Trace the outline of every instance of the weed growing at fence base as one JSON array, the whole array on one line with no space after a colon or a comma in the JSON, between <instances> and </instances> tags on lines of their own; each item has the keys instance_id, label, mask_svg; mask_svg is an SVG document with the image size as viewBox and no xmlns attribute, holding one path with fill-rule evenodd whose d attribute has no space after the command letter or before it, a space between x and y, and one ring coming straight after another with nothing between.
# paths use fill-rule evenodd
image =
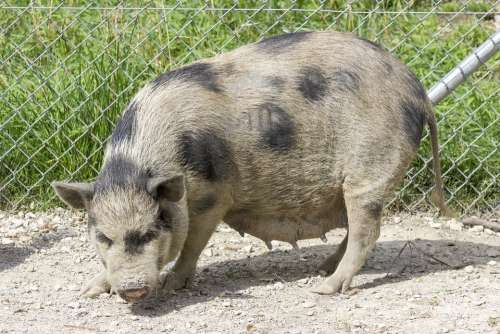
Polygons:
<instances>
[{"instance_id":1,"label":"weed growing at fence base","mask_svg":"<svg viewBox=\"0 0 500 334\"><path fill-rule=\"evenodd\" d=\"M366 38L377 41L392 51L408 64L429 88L494 31L493 15L480 13L469 15L459 13L439 14L434 12L492 11L491 5L477 1L463 6L461 0L433 8L417 0L408 8L404 1L386 1L377 10L385 13L369 12L375 8L372 1L354 2L353 13L345 10L345 1L327 1L321 8L312 2L299 1L293 9L284 2L271 1L266 4L242 1L237 8L229 1L219 1L216 8L190 1L180 4L169 2L153 2L147 7L127 2L128 9L115 8L113 3L99 2L99 8L81 1L69 1L62 7L24 8L16 1L17 8L0 8L0 206L11 207L35 203L37 207L56 204L48 182L61 179L89 180L96 176L101 162L102 149L117 117L140 87L159 74L176 66L219 53L270 35L299 30L326 30L351 31ZM440 124L443 168L450 202L459 210L472 209L489 210L499 201L496 181L499 171L498 139L499 81L498 65L500 60L498 55L436 108ZM393 203L395 208L406 208L422 201L432 182L428 166L419 158L408 174L402 189ZM424 142L419 154L424 160L429 158L429 144Z\"/></svg>"}]
</instances>

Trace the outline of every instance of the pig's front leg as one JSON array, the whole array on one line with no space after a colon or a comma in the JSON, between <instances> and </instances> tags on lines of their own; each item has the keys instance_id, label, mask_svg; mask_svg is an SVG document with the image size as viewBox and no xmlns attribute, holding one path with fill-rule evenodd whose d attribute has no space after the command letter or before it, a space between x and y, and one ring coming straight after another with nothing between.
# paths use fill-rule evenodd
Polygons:
<instances>
[{"instance_id":1,"label":"pig's front leg","mask_svg":"<svg viewBox=\"0 0 500 334\"><path fill-rule=\"evenodd\" d=\"M194 218L190 223L187 237L181 253L172 269L165 275L162 284L162 290L165 292L177 289L183 288L189 285L191 279L195 271L197 261L202 251L205 247L219 222L221 221L220 217L216 217L213 215L203 215Z\"/></svg>"},{"instance_id":2,"label":"pig's front leg","mask_svg":"<svg viewBox=\"0 0 500 334\"><path fill-rule=\"evenodd\" d=\"M88 298L93 298L101 294L110 292L110 285L107 281L106 276L106 271L102 271L101 273L96 276L86 285L80 290L80 296Z\"/></svg>"}]
</instances>

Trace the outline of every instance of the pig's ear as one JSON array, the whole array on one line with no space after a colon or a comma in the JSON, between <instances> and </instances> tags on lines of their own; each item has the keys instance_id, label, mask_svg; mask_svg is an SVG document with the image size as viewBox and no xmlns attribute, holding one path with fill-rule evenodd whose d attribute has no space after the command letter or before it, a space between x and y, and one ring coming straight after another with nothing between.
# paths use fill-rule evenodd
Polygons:
<instances>
[{"instance_id":1,"label":"pig's ear","mask_svg":"<svg viewBox=\"0 0 500 334\"><path fill-rule=\"evenodd\" d=\"M184 176L182 175L178 175L170 177L160 177L152 178L148 180L147 187L148 192L154 197L160 199L165 199L172 202L177 202L183 197L185 189L184 182Z\"/></svg>"},{"instance_id":2,"label":"pig's ear","mask_svg":"<svg viewBox=\"0 0 500 334\"><path fill-rule=\"evenodd\" d=\"M88 202L92 199L94 192L94 187L93 183L74 183L52 182L51 184L58 196L66 203L70 206L77 209L84 209L88 207Z\"/></svg>"}]
</instances>

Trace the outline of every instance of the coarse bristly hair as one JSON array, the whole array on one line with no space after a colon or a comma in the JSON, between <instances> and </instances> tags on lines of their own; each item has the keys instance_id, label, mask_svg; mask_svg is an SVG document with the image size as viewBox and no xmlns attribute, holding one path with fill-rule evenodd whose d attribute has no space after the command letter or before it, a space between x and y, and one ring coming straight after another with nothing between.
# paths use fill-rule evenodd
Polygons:
<instances>
[{"instance_id":1,"label":"coarse bristly hair","mask_svg":"<svg viewBox=\"0 0 500 334\"><path fill-rule=\"evenodd\" d=\"M295 245L297 240L322 236L331 229L357 220L366 222L366 250L370 250L378 235L378 226L385 201L399 183L418 149L425 123L435 124L430 103L421 84L406 66L376 44L344 33L312 32L278 36L162 74L138 92L118 122L106 150L103 168L95 183L91 212L96 222L92 228L102 233L99 248L106 260L109 272L130 262L150 280L166 262L171 260L181 252L186 242L203 244L209 239L189 233L211 233L213 229L206 227L224 221L242 233L249 233L266 241L277 240L288 241ZM113 251L104 238L108 233L119 239L122 251ZM176 201L167 201L161 196L173 196L179 189L169 189L174 186L185 190L185 195ZM439 164L437 160L437 190L441 189ZM151 180L163 180L155 189L151 191ZM437 147L436 131L432 130L433 150ZM182 183L170 183L178 174L183 176ZM133 269L120 273L133 276ZM157 225L163 216L168 223ZM154 263L156 270L147 270Z\"/></svg>"}]
</instances>

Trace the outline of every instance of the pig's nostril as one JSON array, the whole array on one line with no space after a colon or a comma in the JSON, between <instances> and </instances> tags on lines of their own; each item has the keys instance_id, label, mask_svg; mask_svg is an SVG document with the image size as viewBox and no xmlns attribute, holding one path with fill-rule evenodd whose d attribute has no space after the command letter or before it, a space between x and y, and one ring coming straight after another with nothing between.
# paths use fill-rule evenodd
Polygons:
<instances>
[{"instance_id":1,"label":"pig's nostril","mask_svg":"<svg viewBox=\"0 0 500 334\"><path fill-rule=\"evenodd\" d=\"M149 291L149 287L144 287L140 288L136 288L123 290L119 290L118 292L119 296L128 302L134 302L140 300L144 298L148 295Z\"/></svg>"}]
</instances>

